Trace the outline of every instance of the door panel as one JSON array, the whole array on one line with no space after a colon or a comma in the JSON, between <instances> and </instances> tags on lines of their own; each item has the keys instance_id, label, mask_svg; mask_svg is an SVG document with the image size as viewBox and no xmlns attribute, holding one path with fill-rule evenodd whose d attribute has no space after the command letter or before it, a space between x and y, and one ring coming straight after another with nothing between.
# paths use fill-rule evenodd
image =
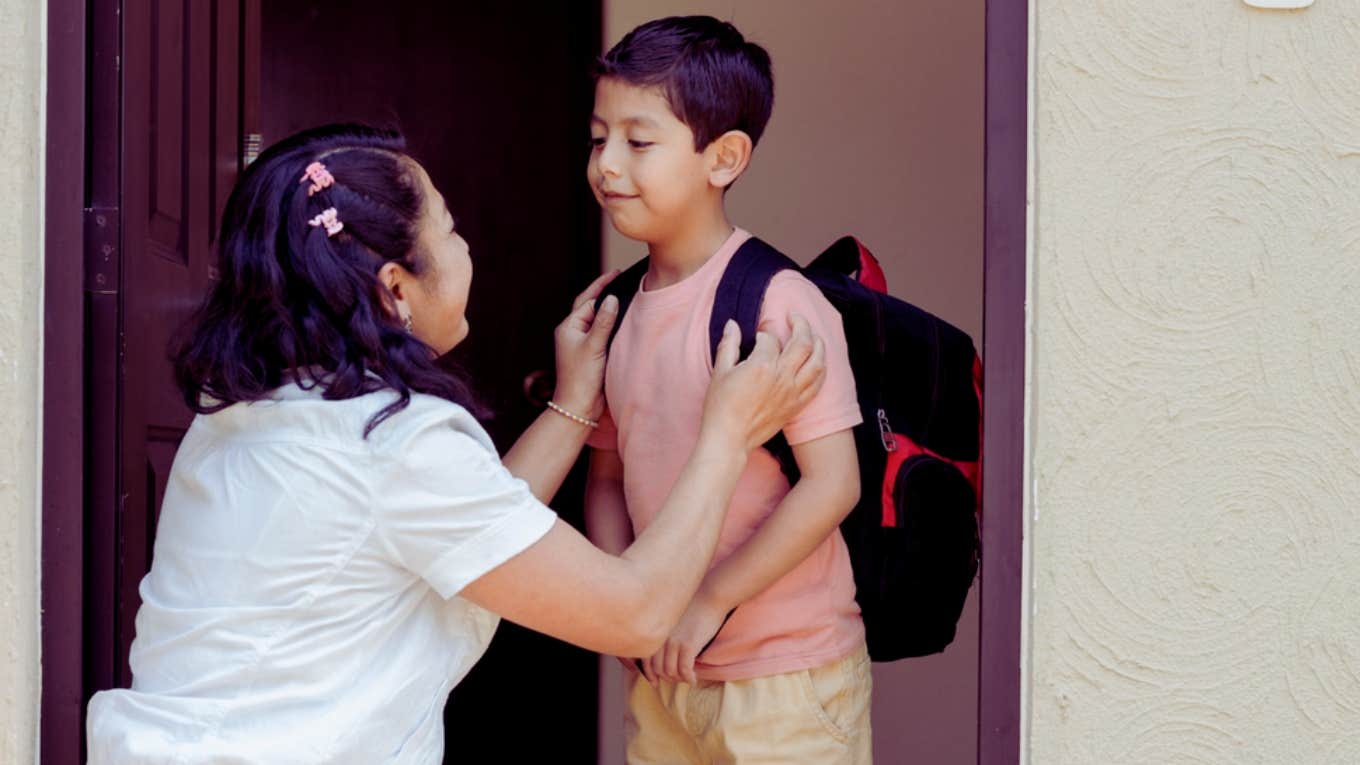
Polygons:
<instances>
[{"instance_id":1,"label":"door panel","mask_svg":"<svg viewBox=\"0 0 1360 765\"><path fill-rule=\"evenodd\" d=\"M240 168L243 100L259 97L242 90L242 51L248 49L247 6L259 0L129 0L121 4L121 68L122 114L119 166L121 242L116 311L92 311L90 380L110 379L116 390L97 393L92 400L113 403L113 444L92 442L92 463L114 462L112 492L95 486L91 506L92 599L87 651L97 657L113 655L112 665L94 659L88 691L129 684L131 677L127 661L139 600L137 588L151 561L156 518L174 453L192 417L175 388L168 356L171 339L200 300L208 283L217 217Z\"/></svg>"}]
</instances>

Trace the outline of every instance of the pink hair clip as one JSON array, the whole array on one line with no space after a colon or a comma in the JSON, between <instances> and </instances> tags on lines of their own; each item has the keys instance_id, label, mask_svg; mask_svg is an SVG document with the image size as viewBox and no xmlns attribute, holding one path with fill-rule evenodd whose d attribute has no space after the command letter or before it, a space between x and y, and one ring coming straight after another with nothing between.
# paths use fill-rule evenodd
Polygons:
<instances>
[{"instance_id":1,"label":"pink hair clip","mask_svg":"<svg viewBox=\"0 0 1360 765\"><path fill-rule=\"evenodd\" d=\"M339 220L336 208L330 207L309 221L309 225L313 227L324 227L328 237L333 236L343 230L344 224Z\"/></svg>"},{"instance_id":2,"label":"pink hair clip","mask_svg":"<svg viewBox=\"0 0 1360 765\"><path fill-rule=\"evenodd\" d=\"M308 192L309 197L321 190L330 187L334 182L334 178L322 162L314 161L307 166L299 183L312 182Z\"/></svg>"}]
</instances>

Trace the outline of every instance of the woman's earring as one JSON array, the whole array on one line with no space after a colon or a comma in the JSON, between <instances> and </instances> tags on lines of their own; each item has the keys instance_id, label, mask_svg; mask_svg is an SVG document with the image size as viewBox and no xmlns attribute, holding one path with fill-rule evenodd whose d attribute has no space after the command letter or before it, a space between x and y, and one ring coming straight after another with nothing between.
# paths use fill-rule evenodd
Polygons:
<instances>
[{"instance_id":1,"label":"woman's earring","mask_svg":"<svg viewBox=\"0 0 1360 765\"><path fill-rule=\"evenodd\" d=\"M403 324L405 331L409 334L413 332L413 322L411 314L406 314L403 319Z\"/></svg>"}]
</instances>

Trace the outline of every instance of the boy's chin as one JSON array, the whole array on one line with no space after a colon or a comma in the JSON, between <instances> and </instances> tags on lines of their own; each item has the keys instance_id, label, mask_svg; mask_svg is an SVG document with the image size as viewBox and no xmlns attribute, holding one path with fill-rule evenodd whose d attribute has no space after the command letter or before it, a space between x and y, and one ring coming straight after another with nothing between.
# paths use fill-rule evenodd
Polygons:
<instances>
[{"instance_id":1,"label":"boy's chin","mask_svg":"<svg viewBox=\"0 0 1360 765\"><path fill-rule=\"evenodd\" d=\"M628 220L620 220L610 215L610 222L615 231L627 238L637 241L645 242L654 240L649 231L645 227L634 225L630 225Z\"/></svg>"}]
</instances>

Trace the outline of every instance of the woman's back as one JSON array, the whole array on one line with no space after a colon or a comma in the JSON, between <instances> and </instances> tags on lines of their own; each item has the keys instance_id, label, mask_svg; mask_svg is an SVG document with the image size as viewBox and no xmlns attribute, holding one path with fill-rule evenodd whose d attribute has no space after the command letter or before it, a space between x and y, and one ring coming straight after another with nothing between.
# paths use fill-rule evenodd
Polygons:
<instances>
[{"instance_id":1,"label":"woman's back","mask_svg":"<svg viewBox=\"0 0 1360 765\"><path fill-rule=\"evenodd\" d=\"M437 761L443 745L441 710L448 692L484 652L498 619L455 595L460 588L547 530L555 517L501 466L484 431L459 405L421 394L364 438L365 423L394 396L382 392L340 401L325 401L320 392L288 384L267 401L237 405L196 419L176 456L159 522L152 570L141 584L142 603L130 659L134 677L132 690L102 693L91 703L90 728L109 750L91 752L91 760L186 761Z\"/></svg>"}]
</instances>

